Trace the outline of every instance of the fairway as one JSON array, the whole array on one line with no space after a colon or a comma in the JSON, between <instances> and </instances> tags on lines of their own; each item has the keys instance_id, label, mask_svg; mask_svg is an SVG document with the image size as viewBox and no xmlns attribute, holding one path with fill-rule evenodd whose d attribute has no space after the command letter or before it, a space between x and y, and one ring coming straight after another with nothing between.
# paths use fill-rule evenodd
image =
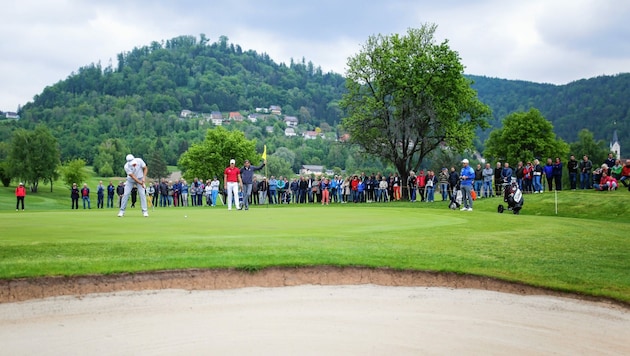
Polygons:
<instances>
[{"instance_id":1,"label":"fairway","mask_svg":"<svg viewBox=\"0 0 630 356\"><path fill-rule=\"evenodd\" d=\"M611 229L607 221L549 216L498 214L494 211L497 200L479 201L474 212L463 212L446 209L445 203L425 204L418 203L376 204L254 206L248 211L229 211L224 207L157 208L144 219L138 207L128 210L124 218L116 217L117 209L66 210L11 212L2 212L3 223L0 227L0 278L7 279L22 277L67 276L197 268L234 268L254 271L268 267L337 266L385 267L403 270L421 270L485 276L563 291L610 298L630 302L630 243L624 231L628 231L628 223L617 223L619 229Z\"/></svg>"}]
</instances>

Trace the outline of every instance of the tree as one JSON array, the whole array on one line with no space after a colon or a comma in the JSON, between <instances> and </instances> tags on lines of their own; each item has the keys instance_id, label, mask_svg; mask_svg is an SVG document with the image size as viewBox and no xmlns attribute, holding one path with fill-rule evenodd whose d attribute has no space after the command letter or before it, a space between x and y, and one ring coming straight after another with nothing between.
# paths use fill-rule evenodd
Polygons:
<instances>
[{"instance_id":1,"label":"tree","mask_svg":"<svg viewBox=\"0 0 630 356\"><path fill-rule=\"evenodd\" d=\"M14 132L9 157L9 165L12 172L12 176L24 181L31 186L31 192L37 192L39 181L50 182L52 192L52 185L57 175L56 171L60 161L60 151L55 138L47 127L43 125L38 125L32 132L24 129L19 129Z\"/></svg>"},{"instance_id":2,"label":"tree","mask_svg":"<svg viewBox=\"0 0 630 356\"><path fill-rule=\"evenodd\" d=\"M261 156L255 152L255 141L246 139L243 133L239 131L228 131L224 128L220 126L214 129L208 129L204 141L200 143L191 145L189 149L179 158L178 165L186 179L191 180L195 177L206 179L215 176L222 178L224 169L227 167L230 159L236 159L237 165L241 165L246 158L253 162L258 162Z\"/></svg>"},{"instance_id":3,"label":"tree","mask_svg":"<svg viewBox=\"0 0 630 356\"><path fill-rule=\"evenodd\" d=\"M60 168L62 178L64 182L69 189L71 188L73 183L77 183L78 187L86 180L87 176L85 169L86 162L82 159L75 159L68 162Z\"/></svg>"},{"instance_id":4,"label":"tree","mask_svg":"<svg viewBox=\"0 0 630 356\"><path fill-rule=\"evenodd\" d=\"M501 129L493 130L486 141L484 155L488 159L509 162L514 165L519 161L525 161L537 158L544 162L547 157L565 157L568 152L569 147L565 142L557 138L553 130L553 125L543 117L541 113L537 110L532 108L529 112L518 112L508 115L503 121L503 126Z\"/></svg>"},{"instance_id":5,"label":"tree","mask_svg":"<svg viewBox=\"0 0 630 356\"><path fill-rule=\"evenodd\" d=\"M464 68L457 53L449 48L447 40L440 44L435 44L433 38L437 25L424 25L419 29L409 29L406 36L393 35L389 36L378 35L370 37L360 53L348 59L346 86L348 91L341 100L341 107L347 111L348 116L342 121L350 136L351 142L358 144L363 150L393 164L400 175L405 178L411 169L417 171L425 157L435 149L445 144L456 150L462 150L471 146L475 129L486 127L490 109L478 100L476 92L470 87L471 83L463 74Z\"/></svg>"},{"instance_id":6,"label":"tree","mask_svg":"<svg viewBox=\"0 0 630 356\"><path fill-rule=\"evenodd\" d=\"M579 161L585 154L594 162L598 162L599 159L603 162L609 151L608 148L603 140L596 141L592 132L587 129L582 129L578 134L578 141L570 144L570 153L574 155Z\"/></svg>"},{"instance_id":7,"label":"tree","mask_svg":"<svg viewBox=\"0 0 630 356\"><path fill-rule=\"evenodd\" d=\"M159 149L155 149L150 153L149 158L147 163L150 169L149 168L148 174L149 178L155 179L164 178L168 176L168 171L165 159L163 153Z\"/></svg>"}]
</instances>

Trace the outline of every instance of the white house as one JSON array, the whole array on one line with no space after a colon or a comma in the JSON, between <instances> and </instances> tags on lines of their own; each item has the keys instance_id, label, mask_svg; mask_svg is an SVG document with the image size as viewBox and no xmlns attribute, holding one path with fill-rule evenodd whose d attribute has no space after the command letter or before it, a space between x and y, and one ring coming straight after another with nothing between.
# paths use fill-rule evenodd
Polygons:
<instances>
[{"instance_id":1,"label":"white house","mask_svg":"<svg viewBox=\"0 0 630 356\"><path fill-rule=\"evenodd\" d=\"M298 121L297 117L291 116L285 116L284 121L288 128L289 127L297 127L298 125Z\"/></svg>"},{"instance_id":2,"label":"white house","mask_svg":"<svg viewBox=\"0 0 630 356\"><path fill-rule=\"evenodd\" d=\"M290 127L287 127L284 132L286 137L292 137L297 136L297 135L294 128Z\"/></svg>"}]
</instances>

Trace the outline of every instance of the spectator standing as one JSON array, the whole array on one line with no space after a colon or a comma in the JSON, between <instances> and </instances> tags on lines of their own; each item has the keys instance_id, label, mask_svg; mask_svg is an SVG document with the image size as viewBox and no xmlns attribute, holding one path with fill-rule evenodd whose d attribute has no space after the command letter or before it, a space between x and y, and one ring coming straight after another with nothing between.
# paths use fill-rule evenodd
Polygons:
<instances>
[{"instance_id":1,"label":"spectator standing","mask_svg":"<svg viewBox=\"0 0 630 356\"><path fill-rule=\"evenodd\" d=\"M277 203L276 196L277 185L277 181L274 176L271 176L268 183L268 192L269 204L275 204Z\"/></svg>"},{"instance_id":2,"label":"spectator standing","mask_svg":"<svg viewBox=\"0 0 630 356\"><path fill-rule=\"evenodd\" d=\"M180 184L181 202L182 206L187 207L189 204L189 187L185 179L182 179Z\"/></svg>"},{"instance_id":3,"label":"spectator standing","mask_svg":"<svg viewBox=\"0 0 630 356\"><path fill-rule=\"evenodd\" d=\"M26 194L26 190L23 182L20 182L18 186L15 191L16 201L16 211L18 211L21 204L21 210L24 211L24 203Z\"/></svg>"},{"instance_id":4,"label":"spectator standing","mask_svg":"<svg viewBox=\"0 0 630 356\"><path fill-rule=\"evenodd\" d=\"M543 191L542 181L542 176L544 171L538 159L535 159L533 164L532 173L533 187L534 193L542 193Z\"/></svg>"},{"instance_id":5,"label":"spectator standing","mask_svg":"<svg viewBox=\"0 0 630 356\"><path fill-rule=\"evenodd\" d=\"M610 169L611 168L615 165L616 160L614 157L612 152L610 152L607 157L605 161L603 163L607 165Z\"/></svg>"},{"instance_id":6,"label":"spectator standing","mask_svg":"<svg viewBox=\"0 0 630 356\"><path fill-rule=\"evenodd\" d=\"M438 181L437 178L432 170L429 170L426 179L426 191L427 197L426 201L429 202L434 202L434 197L435 185L436 187Z\"/></svg>"},{"instance_id":7,"label":"spectator standing","mask_svg":"<svg viewBox=\"0 0 630 356\"><path fill-rule=\"evenodd\" d=\"M71 209L78 209L78 202L80 195L80 191L76 183L73 183L73 185L71 189L71 197L72 205Z\"/></svg>"},{"instance_id":8,"label":"spectator standing","mask_svg":"<svg viewBox=\"0 0 630 356\"><path fill-rule=\"evenodd\" d=\"M104 196L105 188L102 181L99 181L99 183L97 187L97 208L101 208L100 209L104 208Z\"/></svg>"},{"instance_id":9,"label":"spectator standing","mask_svg":"<svg viewBox=\"0 0 630 356\"><path fill-rule=\"evenodd\" d=\"M505 162L504 164L504 168L502 169L501 178L503 183L511 183L513 174L513 171L508 162Z\"/></svg>"},{"instance_id":10,"label":"spectator standing","mask_svg":"<svg viewBox=\"0 0 630 356\"><path fill-rule=\"evenodd\" d=\"M588 157L587 155L584 155L582 160L579 165L580 175L580 189L590 189L592 184L591 172L593 167L592 161Z\"/></svg>"},{"instance_id":11,"label":"spectator standing","mask_svg":"<svg viewBox=\"0 0 630 356\"><path fill-rule=\"evenodd\" d=\"M454 191L455 192L457 184L459 183L459 175L456 171L455 167L451 167L449 174L448 183L449 183L448 192L448 197L454 196L453 195ZM450 201L450 198L446 199ZM473 179L474 181L474 177L473 175Z\"/></svg>"},{"instance_id":12,"label":"spectator standing","mask_svg":"<svg viewBox=\"0 0 630 356\"><path fill-rule=\"evenodd\" d=\"M112 182L113 181L110 181L107 187L107 207L109 208L113 208L113 204L114 196L116 189Z\"/></svg>"},{"instance_id":13,"label":"spectator standing","mask_svg":"<svg viewBox=\"0 0 630 356\"><path fill-rule=\"evenodd\" d=\"M567 163L567 168L569 176L570 188L572 190L576 190L577 186L577 179L579 162L576 159L574 155L571 155L569 160Z\"/></svg>"},{"instance_id":14,"label":"spectator standing","mask_svg":"<svg viewBox=\"0 0 630 356\"><path fill-rule=\"evenodd\" d=\"M120 181L116 189L116 192L118 196L118 203L119 201L118 207L121 208L122 198L124 194L124 185L122 181Z\"/></svg>"},{"instance_id":15,"label":"spectator standing","mask_svg":"<svg viewBox=\"0 0 630 356\"><path fill-rule=\"evenodd\" d=\"M81 190L81 195L83 204L83 208L86 209L86 201L87 203L87 208L90 209L91 209L90 202L90 198L89 196L90 190L85 182Z\"/></svg>"},{"instance_id":16,"label":"spectator standing","mask_svg":"<svg viewBox=\"0 0 630 356\"><path fill-rule=\"evenodd\" d=\"M524 166L522 160L517 163L516 171L515 169L514 175L516 176L516 180L519 188L522 192L524 191L523 187L524 173Z\"/></svg>"},{"instance_id":17,"label":"spectator standing","mask_svg":"<svg viewBox=\"0 0 630 356\"><path fill-rule=\"evenodd\" d=\"M482 164L477 164L475 171L474 169L475 174L474 183L474 189L477 194L477 195L480 199L482 196L483 176L483 169L481 165Z\"/></svg>"},{"instance_id":18,"label":"spectator standing","mask_svg":"<svg viewBox=\"0 0 630 356\"><path fill-rule=\"evenodd\" d=\"M553 163L551 158L548 158L547 161L546 165L543 167L548 187L548 191L551 192L553 188Z\"/></svg>"},{"instance_id":19,"label":"spectator standing","mask_svg":"<svg viewBox=\"0 0 630 356\"><path fill-rule=\"evenodd\" d=\"M532 193L533 167L531 162L527 162L523 169L523 192L526 193Z\"/></svg>"},{"instance_id":20,"label":"spectator standing","mask_svg":"<svg viewBox=\"0 0 630 356\"><path fill-rule=\"evenodd\" d=\"M407 180L407 184L409 193L409 198L410 202L415 202L416 200L416 196L417 178L414 171L413 170L409 172L409 176Z\"/></svg>"},{"instance_id":21,"label":"spectator standing","mask_svg":"<svg viewBox=\"0 0 630 356\"><path fill-rule=\"evenodd\" d=\"M227 193L227 198L228 210L232 210L233 198L237 210L240 210L239 198L238 196L239 186L243 187L242 186L242 181L240 169L235 166L235 160L231 159L228 167L224 171L224 188Z\"/></svg>"},{"instance_id":22,"label":"spectator standing","mask_svg":"<svg viewBox=\"0 0 630 356\"><path fill-rule=\"evenodd\" d=\"M168 207L168 186L167 182L165 178L163 178L160 183L159 186L160 206L163 207Z\"/></svg>"},{"instance_id":23,"label":"spectator standing","mask_svg":"<svg viewBox=\"0 0 630 356\"><path fill-rule=\"evenodd\" d=\"M495 195L499 197L503 196L502 191L502 182L503 184L502 178L503 166L502 168L501 162L497 162L495 167L494 170L494 177L495 191Z\"/></svg>"},{"instance_id":24,"label":"spectator standing","mask_svg":"<svg viewBox=\"0 0 630 356\"><path fill-rule=\"evenodd\" d=\"M425 175L424 170L420 170L419 174L417 176L417 180L418 194L419 192L421 198L421 202L425 202L425 193L426 179Z\"/></svg>"},{"instance_id":25,"label":"spectator standing","mask_svg":"<svg viewBox=\"0 0 630 356\"><path fill-rule=\"evenodd\" d=\"M445 167L443 167L439 174L438 179L439 187L442 197L442 201L444 201L448 200L448 196L449 176L448 169Z\"/></svg>"},{"instance_id":26,"label":"spectator standing","mask_svg":"<svg viewBox=\"0 0 630 356\"><path fill-rule=\"evenodd\" d=\"M562 177L563 163L562 163L560 158L556 157L552 167L552 173L553 179L555 183L555 189L561 192L562 188Z\"/></svg>"},{"instance_id":27,"label":"spectator standing","mask_svg":"<svg viewBox=\"0 0 630 356\"><path fill-rule=\"evenodd\" d=\"M216 206L217 201L219 192L220 182L217 176L214 176L214 177L210 184L212 192L212 205L213 207Z\"/></svg>"},{"instance_id":28,"label":"spectator standing","mask_svg":"<svg viewBox=\"0 0 630 356\"><path fill-rule=\"evenodd\" d=\"M483 178L483 186L484 194L483 192L484 197L494 197L493 188L494 172L490 165L490 163L486 163L484 168L482 172Z\"/></svg>"}]
</instances>

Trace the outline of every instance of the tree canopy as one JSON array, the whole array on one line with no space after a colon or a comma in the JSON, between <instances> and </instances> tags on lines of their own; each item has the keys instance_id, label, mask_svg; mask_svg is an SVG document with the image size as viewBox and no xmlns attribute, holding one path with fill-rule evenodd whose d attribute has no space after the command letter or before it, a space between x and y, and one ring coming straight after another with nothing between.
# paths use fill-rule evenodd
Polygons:
<instances>
[{"instance_id":1,"label":"tree canopy","mask_svg":"<svg viewBox=\"0 0 630 356\"><path fill-rule=\"evenodd\" d=\"M31 191L36 192L38 188L39 181L42 180L46 183L50 183L52 188L52 184L57 177L57 167L60 163L60 152L55 138L47 127L43 125L39 125L33 130L18 129L14 132L11 145L11 150L9 156L9 165L12 171L12 176L25 182L25 185L30 185Z\"/></svg>"},{"instance_id":2,"label":"tree canopy","mask_svg":"<svg viewBox=\"0 0 630 356\"><path fill-rule=\"evenodd\" d=\"M222 179L224 170L229 164L229 159L235 159L237 166L241 166L247 158L253 163L260 161L260 155L256 151L255 141L246 139L243 133L239 131L228 131L222 127L207 130L205 140L200 143L194 144L183 154L178 162L178 166L182 169L182 175L191 182L193 178L208 179L216 176Z\"/></svg>"},{"instance_id":3,"label":"tree canopy","mask_svg":"<svg viewBox=\"0 0 630 356\"><path fill-rule=\"evenodd\" d=\"M349 58L346 85L348 93L344 95L341 106L347 110L347 117L343 119L343 126L350 132L351 141L361 146L364 151L377 156L393 164L401 176L406 177L410 170L418 170L424 158L443 143L456 150L462 150L471 146L476 128L486 127L486 119L490 114L490 109L478 100L476 93L470 86L472 82L463 75L464 68L457 53L449 48L447 41L437 45L433 38L437 25L425 25L418 29L409 29L406 36L395 35L387 36L381 35L371 36L358 54Z\"/></svg>"},{"instance_id":4,"label":"tree canopy","mask_svg":"<svg viewBox=\"0 0 630 356\"><path fill-rule=\"evenodd\" d=\"M531 109L527 112L518 112L510 114L504 119L502 128L492 131L485 145L484 155L487 159L500 161L515 164L519 161L527 161L536 158L542 161L550 157L566 157L569 147L563 140L557 138L554 132L552 123L547 121L537 109Z\"/></svg>"}]
</instances>

